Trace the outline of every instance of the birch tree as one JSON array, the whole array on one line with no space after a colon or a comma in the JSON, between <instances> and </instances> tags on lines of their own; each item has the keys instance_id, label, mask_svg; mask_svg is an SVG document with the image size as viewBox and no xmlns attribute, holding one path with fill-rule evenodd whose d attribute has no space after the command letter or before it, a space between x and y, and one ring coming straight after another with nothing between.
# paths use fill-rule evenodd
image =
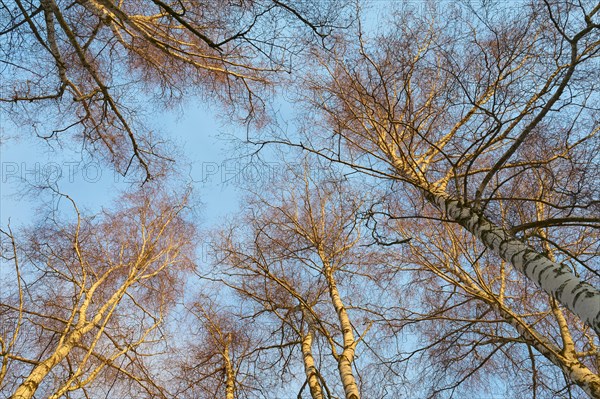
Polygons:
<instances>
[{"instance_id":1,"label":"birch tree","mask_svg":"<svg viewBox=\"0 0 600 399\"><path fill-rule=\"evenodd\" d=\"M305 382L313 398L323 398L325 394L339 383L347 399L358 399L361 395L354 364L357 347L367 336L372 325L367 307L359 305L363 296L376 293L349 291L346 285L353 279L363 280L363 289L378 281L378 251L376 246L371 251L360 246L365 243L357 213L363 202L339 182L318 180L306 173L298 179L284 179L284 185L273 184L273 197L262 195L250 200L251 208L246 212L244 223L248 229L248 236L240 234L246 229L235 227L223 235L216 245L221 281L235 290L242 296L259 304L259 312L271 314L290 330L293 338L286 340L299 348L305 375ZM315 340L322 340L329 353L326 357L335 361L319 365L313 344ZM337 368L338 376L327 375L328 364ZM318 357L322 358L324 348L320 348Z\"/></svg>"},{"instance_id":2,"label":"birch tree","mask_svg":"<svg viewBox=\"0 0 600 399\"><path fill-rule=\"evenodd\" d=\"M581 397L583 389L591 397L598 397L597 337L554 300L541 293L533 283L519 278L518 272L492 254L476 239L451 222L438 220L435 211L430 209L422 213L423 218L415 220L408 215L415 210L397 208L395 213L407 216L390 222L398 233L412 237L400 252L399 261L410 276L408 284L389 293L403 299L404 317L391 322L396 333L401 333L402 328L415 328L419 338L415 344L405 346L399 360L415 364L431 364L430 368L420 368L417 372L426 388L415 396L437 397L453 391L458 396L473 394L496 394L504 397L529 398ZM590 245L598 242L598 234L590 231L590 236L580 237L573 243L572 237L551 237L563 248L570 248L574 256L582 256ZM546 254L552 259L557 252L547 249ZM407 302L407 292L411 293Z\"/></svg>"},{"instance_id":3,"label":"birch tree","mask_svg":"<svg viewBox=\"0 0 600 399\"><path fill-rule=\"evenodd\" d=\"M49 221L29 232L21 240L9 231L3 231L9 245L2 257L14 265L14 289L3 290L0 307L4 329L0 338L2 344L0 388L13 399L40 397L56 398L73 395L96 396L100 391L107 395L124 396L149 395L155 397L164 397L164 393L145 363L147 358L163 349L161 326L181 287L181 274L192 269L194 230L184 217L185 203L171 198L158 190L145 189L121 198L122 207L93 217L83 215L76 209L76 219L73 223Z\"/></svg>"},{"instance_id":4,"label":"birch tree","mask_svg":"<svg viewBox=\"0 0 600 399\"><path fill-rule=\"evenodd\" d=\"M599 169L597 153L600 147L598 113L599 4L592 2L543 1L512 5L510 9L486 3L478 9L459 5L447 14L398 12L389 21L390 28L371 36L361 30L330 54L314 52L315 67L298 93L311 107L300 126L307 136L299 142L281 136L272 141L294 145L387 181L392 189L404 195L394 200L414 202L419 210L419 198L440 212L439 217L457 223L498 257L498 262L505 261L585 322L597 335L600 331L600 292L598 288L597 252L588 253L582 260L536 233L539 228L552 229L555 235L583 234L599 224ZM539 240L559 250L560 256L551 260ZM534 211L538 205L545 205L544 218L537 219ZM530 215L530 220L517 220L516 216Z\"/></svg>"},{"instance_id":5,"label":"birch tree","mask_svg":"<svg viewBox=\"0 0 600 399\"><path fill-rule=\"evenodd\" d=\"M221 396L227 399L233 399L237 397L236 392L239 384L237 381L237 367L234 360L235 354L233 345L240 346L247 340L242 337L243 332L239 330L234 334L234 330L235 326L230 318L229 320L204 306L200 303L196 303L194 307L193 311L197 318L201 323L202 329L206 334L206 338L202 344L200 351L194 360L195 365L192 369L192 373L198 376L193 380L197 381L201 379L201 374L199 369L206 367L207 364L214 364L212 371L209 367L209 372L207 376L213 376L217 378L213 392L208 391L215 397ZM204 384L195 383L194 386L203 386ZM218 359L213 360L214 356Z\"/></svg>"},{"instance_id":6,"label":"birch tree","mask_svg":"<svg viewBox=\"0 0 600 399\"><path fill-rule=\"evenodd\" d=\"M172 357L171 364L175 365L173 383L177 387L172 390L171 397L176 398L186 397L193 398L248 398L269 395L270 379L275 379L272 370L266 373L261 372L261 357L268 357L269 345L275 347L272 339L265 342L260 327L249 318L244 318L233 311L232 306L219 305L216 299L217 294L206 295L207 287L203 287L203 294L188 306L188 313L191 317L190 331Z\"/></svg>"}]
</instances>

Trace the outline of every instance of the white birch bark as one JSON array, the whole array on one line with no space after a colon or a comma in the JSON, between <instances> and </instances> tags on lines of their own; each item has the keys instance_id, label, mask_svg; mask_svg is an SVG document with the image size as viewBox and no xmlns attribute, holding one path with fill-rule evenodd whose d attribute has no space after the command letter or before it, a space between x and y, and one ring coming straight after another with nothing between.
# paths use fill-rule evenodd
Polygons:
<instances>
[{"instance_id":1,"label":"white birch bark","mask_svg":"<svg viewBox=\"0 0 600 399\"><path fill-rule=\"evenodd\" d=\"M308 384L312 399L324 399L322 389L320 385L314 360L312 353L312 348L313 334L309 331L302 339L302 350L304 366L307 383Z\"/></svg>"},{"instance_id":2,"label":"white birch bark","mask_svg":"<svg viewBox=\"0 0 600 399\"><path fill-rule=\"evenodd\" d=\"M339 294L335 280L333 277L331 267L325 264L325 273L328 283L330 296L334 307L336 311L342 332L344 349L337 357L339 375L344 389L346 399L361 399L352 369L352 364L354 359L356 343L348 314Z\"/></svg>"},{"instance_id":3,"label":"white birch bark","mask_svg":"<svg viewBox=\"0 0 600 399\"><path fill-rule=\"evenodd\" d=\"M231 359L229 349L231 342L232 338L231 334L228 334L224 347L223 355L225 368L225 381L226 395L226 399L234 399L235 395L235 374L233 365Z\"/></svg>"},{"instance_id":4,"label":"white birch bark","mask_svg":"<svg viewBox=\"0 0 600 399\"><path fill-rule=\"evenodd\" d=\"M40 384L53 368L63 360L71 351L83 334L79 331L75 331L70 336L63 344L59 345L52 355L47 358L35 366L31 372L19 386L11 397L11 399L32 399Z\"/></svg>"},{"instance_id":5,"label":"white birch bark","mask_svg":"<svg viewBox=\"0 0 600 399\"><path fill-rule=\"evenodd\" d=\"M451 198L445 193L427 193L428 200L440 207L450 219L456 222L473 234L487 247L503 259L511 264L546 292L579 317L591 327L600 336L600 291L591 285L582 281L565 265L554 262L531 247L509 234L503 229L494 224L482 215L478 214L468 207L461 205L459 201Z\"/></svg>"},{"instance_id":6,"label":"white birch bark","mask_svg":"<svg viewBox=\"0 0 600 399\"><path fill-rule=\"evenodd\" d=\"M127 290L134 282L134 276L131 270L129 279L122 284L119 288L102 306L97 312L94 317L88 320L86 313L89 307L92 303L92 299L96 291L104 282L109 277L110 273L106 273L92 285L86 293L86 297L81 306L77 311L79 319L71 332L66 335L60 341L52 355L42 361L36 366L19 386L11 397L11 399L29 399L33 398L39 385L52 369L66 358L74 347L80 342L82 338L101 322L103 318L110 317L115 308L121 300Z\"/></svg>"}]
</instances>

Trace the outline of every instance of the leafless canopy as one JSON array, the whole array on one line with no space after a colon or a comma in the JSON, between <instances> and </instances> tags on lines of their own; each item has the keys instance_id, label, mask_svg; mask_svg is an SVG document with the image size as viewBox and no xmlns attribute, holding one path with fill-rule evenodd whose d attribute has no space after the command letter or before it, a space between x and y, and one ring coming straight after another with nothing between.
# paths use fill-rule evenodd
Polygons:
<instances>
[{"instance_id":1,"label":"leafless canopy","mask_svg":"<svg viewBox=\"0 0 600 399\"><path fill-rule=\"evenodd\" d=\"M316 40L325 44L330 33L339 24L346 24L343 3L336 1L306 1L291 3L275 0L243 1L174 1L46 0L40 2L17 0L2 3L0 30L2 81L0 99L3 111L12 116L18 129L33 129L37 135L46 139L56 138L70 132L82 139L88 150L97 150L123 174L133 165L149 178L158 171L151 164L167 155L159 140L144 123L143 109L148 110L148 105L171 105L188 95L203 94L207 100L219 100L233 111L240 110L248 118L260 119L264 91L278 80L278 74L296 69L296 56L306 43Z\"/></svg>"},{"instance_id":2,"label":"leafless canopy","mask_svg":"<svg viewBox=\"0 0 600 399\"><path fill-rule=\"evenodd\" d=\"M157 385L145 362L148 357L163 350L163 322L181 288L182 277L192 269L194 231L184 216L186 202L147 188L122 198L123 207L91 218L77 213L75 223L49 221L20 236L3 230L3 289L0 298L0 362L0 391L13 393L13 398L23 399L43 396L53 398L68 396L72 392L85 397L103 392L108 396L137 396L141 394L162 398L164 390Z\"/></svg>"}]
</instances>

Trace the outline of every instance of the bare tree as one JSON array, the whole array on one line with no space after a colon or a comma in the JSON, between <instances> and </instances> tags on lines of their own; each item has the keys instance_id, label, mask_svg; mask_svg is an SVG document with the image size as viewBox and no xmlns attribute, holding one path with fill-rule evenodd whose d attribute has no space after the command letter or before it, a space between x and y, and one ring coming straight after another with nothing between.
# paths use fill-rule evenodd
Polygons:
<instances>
[{"instance_id":1,"label":"bare tree","mask_svg":"<svg viewBox=\"0 0 600 399\"><path fill-rule=\"evenodd\" d=\"M439 258L420 264L487 304L502 322L512 326L519 339L561 370L569 381L582 387L592 397L600 397L600 382L595 356L600 330L600 305L598 247L600 169L597 154L600 147L598 110L599 4L592 2L545 1L515 6L510 10L488 4L479 9L456 7L453 15L396 13L388 29L372 39L363 31L330 54L315 52L315 66L301 93L312 106L303 126L308 137L296 145L288 139L274 140L297 146L389 182L389 195L377 213L391 221L406 220L401 230L408 237L416 236ZM517 283L517 301L503 309L501 289L486 280L475 290L469 286L474 280L479 284L480 256L490 257L488 270L513 276L507 269L514 268L549 295L542 295L524 282ZM437 225L456 224L469 233L461 234L453 227L436 228L438 235L422 235L417 221L411 229L411 219L437 220ZM446 245L460 246L460 256L447 253ZM583 325L562 311L566 308L588 325ZM424 262L415 249L413 262ZM465 268L457 277L455 268Z\"/></svg>"},{"instance_id":2,"label":"bare tree","mask_svg":"<svg viewBox=\"0 0 600 399\"><path fill-rule=\"evenodd\" d=\"M596 69L593 61L598 59L598 6L593 4L545 3L520 6L518 17L502 16L502 9L472 12L453 24L442 18L420 19L416 16L398 16L394 21L394 31L370 42L361 34L357 44L350 43L331 56L320 57L321 67L306 84L312 92L311 103L321 118L310 123L333 131L333 141L325 146L312 146L318 136L310 129L311 141L296 145L357 169L396 182L395 186L432 204L448 218L466 229L500 257L507 261L587 323L595 332L600 332L600 291L589 283L598 277L598 271L585 262L574 261L573 265L551 261L530 239L527 233L541 227L556 229L584 229L598 225L598 164L596 154L599 145L597 115ZM532 210L539 203L547 204L547 219L518 223L501 215L518 215Z\"/></svg>"},{"instance_id":3,"label":"bare tree","mask_svg":"<svg viewBox=\"0 0 600 399\"><path fill-rule=\"evenodd\" d=\"M225 306L218 306L214 299L203 296L199 299L195 300L189 308L189 312L193 319L189 336L181 345L180 351L174 355L173 364L177 364L175 377L177 388L171 396L176 397L197 397L216 398L220 397L229 399L259 396L262 390L261 372L257 370L263 344L260 333L250 319L244 320Z\"/></svg>"},{"instance_id":4,"label":"bare tree","mask_svg":"<svg viewBox=\"0 0 600 399\"><path fill-rule=\"evenodd\" d=\"M369 355L388 371L422 353L434 369L421 375L437 385L425 393L435 398L487 377L499 367L512 371L525 394L567 397L580 394L578 386L591 397L600 397L599 357L600 311L599 229L600 225L600 115L598 85L600 78L600 5L591 1L544 0L513 5L511 10L486 1L479 7L457 3L447 13L399 11L372 37L359 24L356 35L335 36L336 46L328 52L313 46L297 90L307 112L301 115L301 139L275 138L370 176L387 193L364 214L372 233L367 238L357 217L365 199L337 181L313 180L307 175L274 184L273 191L251 198L245 219L221 235L217 248L219 280L236 291L246 308L238 314L262 326L266 340L234 339L239 328L228 328L229 316L201 308L203 347L198 348L186 392L222 393L223 397L250 395L255 386L241 382L240 364L254 368L247 374L268 384L300 373L313 398L331 397L330 391L341 388L348 399L367 395L361 380ZM262 95L277 83L282 71L299 71L287 61L315 38L324 39L339 22L338 2L302 2L292 5L280 1L222 2L131 2L42 0L40 5L19 0L2 6L3 75L10 77L0 93L2 108L20 124L52 126L35 132L49 140L73 129L125 174L136 163L148 180L166 157L160 141L145 132L138 109L142 98L169 104L198 91L259 119ZM11 266L12 288L0 300L0 388L17 398L66 396L70 391L145 391L148 396L167 396L145 361L147 353L162 350L162 317L170 307L180 271L191 266L189 226L180 213L185 205L164 196L155 202L140 194L128 208L91 219L78 214L74 225L57 220L41 227L22 244L9 229L4 231L3 266ZM416 322L424 344L397 358L376 351L373 335L394 338ZM407 281L396 278L406 268Z\"/></svg>"},{"instance_id":5,"label":"bare tree","mask_svg":"<svg viewBox=\"0 0 600 399\"><path fill-rule=\"evenodd\" d=\"M552 299L545 296L530 282L525 281L505 262L488 253L481 243L452 223L437 221L435 212L431 211L421 214L431 219L404 219L391 222L397 232L411 235L411 239L397 257L410 277L408 284L389 292L403 302L402 316L391 322L397 334L405 328L418 333L418 343L404 346L402 355L396 361L411 362L411 358L420 358L417 363L431 364L430 369L420 368L419 373L429 388L418 395L436 397L451 391L462 397L470 389L481 394L482 386L490 389L490 394L511 380L511 390L501 392L504 397L569 397L582 395L576 385L595 397L598 377L597 346L594 334L587 330ZM497 370L503 370L500 381Z\"/></svg>"},{"instance_id":6,"label":"bare tree","mask_svg":"<svg viewBox=\"0 0 600 399\"><path fill-rule=\"evenodd\" d=\"M323 339L338 371L337 377L327 377L332 387L340 383L346 398L360 398L360 393L357 372L354 368L357 347L369 333L374 317L369 311L369 301L376 295L375 291L357 292L357 286L378 288L377 283L385 280L386 266L380 264L380 252L377 246L368 246L368 238L362 235L361 222L358 213L364 203L362 198L340 181L312 177L306 169L303 174L288 177L277 183L272 183L272 195L262 194L250 200L250 208L244 215L243 229L240 224L225 232L222 239L216 243L222 281L243 296L260 304L259 311L271 314L293 333L286 341L300 348L307 385L313 398L322 398L331 388L325 382L327 363L317 365L312 341ZM319 349L319 358L323 356L323 349Z\"/></svg>"},{"instance_id":7,"label":"bare tree","mask_svg":"<svg viewBox=\"0 0 600 399\"><path fill-rule=\"evenodd\" d=\"M162 336L161 326L180 289L182 273L192 270L194 230L184 217L185 200L174 200L163 192L147 187L139 192L121 197L121 207L93 217L81 215L73 202L77 217L73 224L62 220L50 220L26 233L22 239L17 239L10 231L2 231L9 245L2 258L14 264L14 289L3 290L0 306L2 325L2 372L0 376L1 392L12 392L11 399L22 399L42 396L52 398L67 396L72 392L94 396L103 391L105 395L137 396L136 392L155 397L164 397L162 388L156 384L145 360L150 355L160 352Z\"/></svg>"}]
</instances>

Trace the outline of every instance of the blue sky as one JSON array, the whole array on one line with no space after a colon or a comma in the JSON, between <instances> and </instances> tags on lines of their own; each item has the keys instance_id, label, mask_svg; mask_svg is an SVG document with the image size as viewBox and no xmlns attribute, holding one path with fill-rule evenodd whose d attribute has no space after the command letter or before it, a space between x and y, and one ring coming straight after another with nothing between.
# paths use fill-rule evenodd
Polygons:
<instances>
[{"instance_id":1,"label":"blue sky","mask_svg":"<svg viewBox=\"0 0 600 399\"><path fill-rule=\"evenodd\" d=\"M32 222L35 210L44 210L52 199L51 193L41 194L29 190L31 184L41 183L47 178L57 183L60 190L74 198L80 207L94 213L103 206L108 206L118 193L132 185L131 180L115 173L110 166L91 159L83 159L77 151L67 148L52 148L38 137L25 137L4 117L0 122L3 137L9 137L0 144L0 163L1 167L0 186L0 223L5 227L10 217L12 226L18 226ZM179 160L186 174L182 179L192 179L198 196L202 202L198 207L203 225L208 225L236 209L239 190L235 190L235 184L245 177L251 176L256 172L245 161L232 159L232 154L226 150L227 144L220 137L243 132L239 126L224 126L217 120L215 111L195 102L190 102L180 110L163 112L158 115L156 124L165 135L175 142L183 153L183 159Z\"/></svg>"}]
</instances>

